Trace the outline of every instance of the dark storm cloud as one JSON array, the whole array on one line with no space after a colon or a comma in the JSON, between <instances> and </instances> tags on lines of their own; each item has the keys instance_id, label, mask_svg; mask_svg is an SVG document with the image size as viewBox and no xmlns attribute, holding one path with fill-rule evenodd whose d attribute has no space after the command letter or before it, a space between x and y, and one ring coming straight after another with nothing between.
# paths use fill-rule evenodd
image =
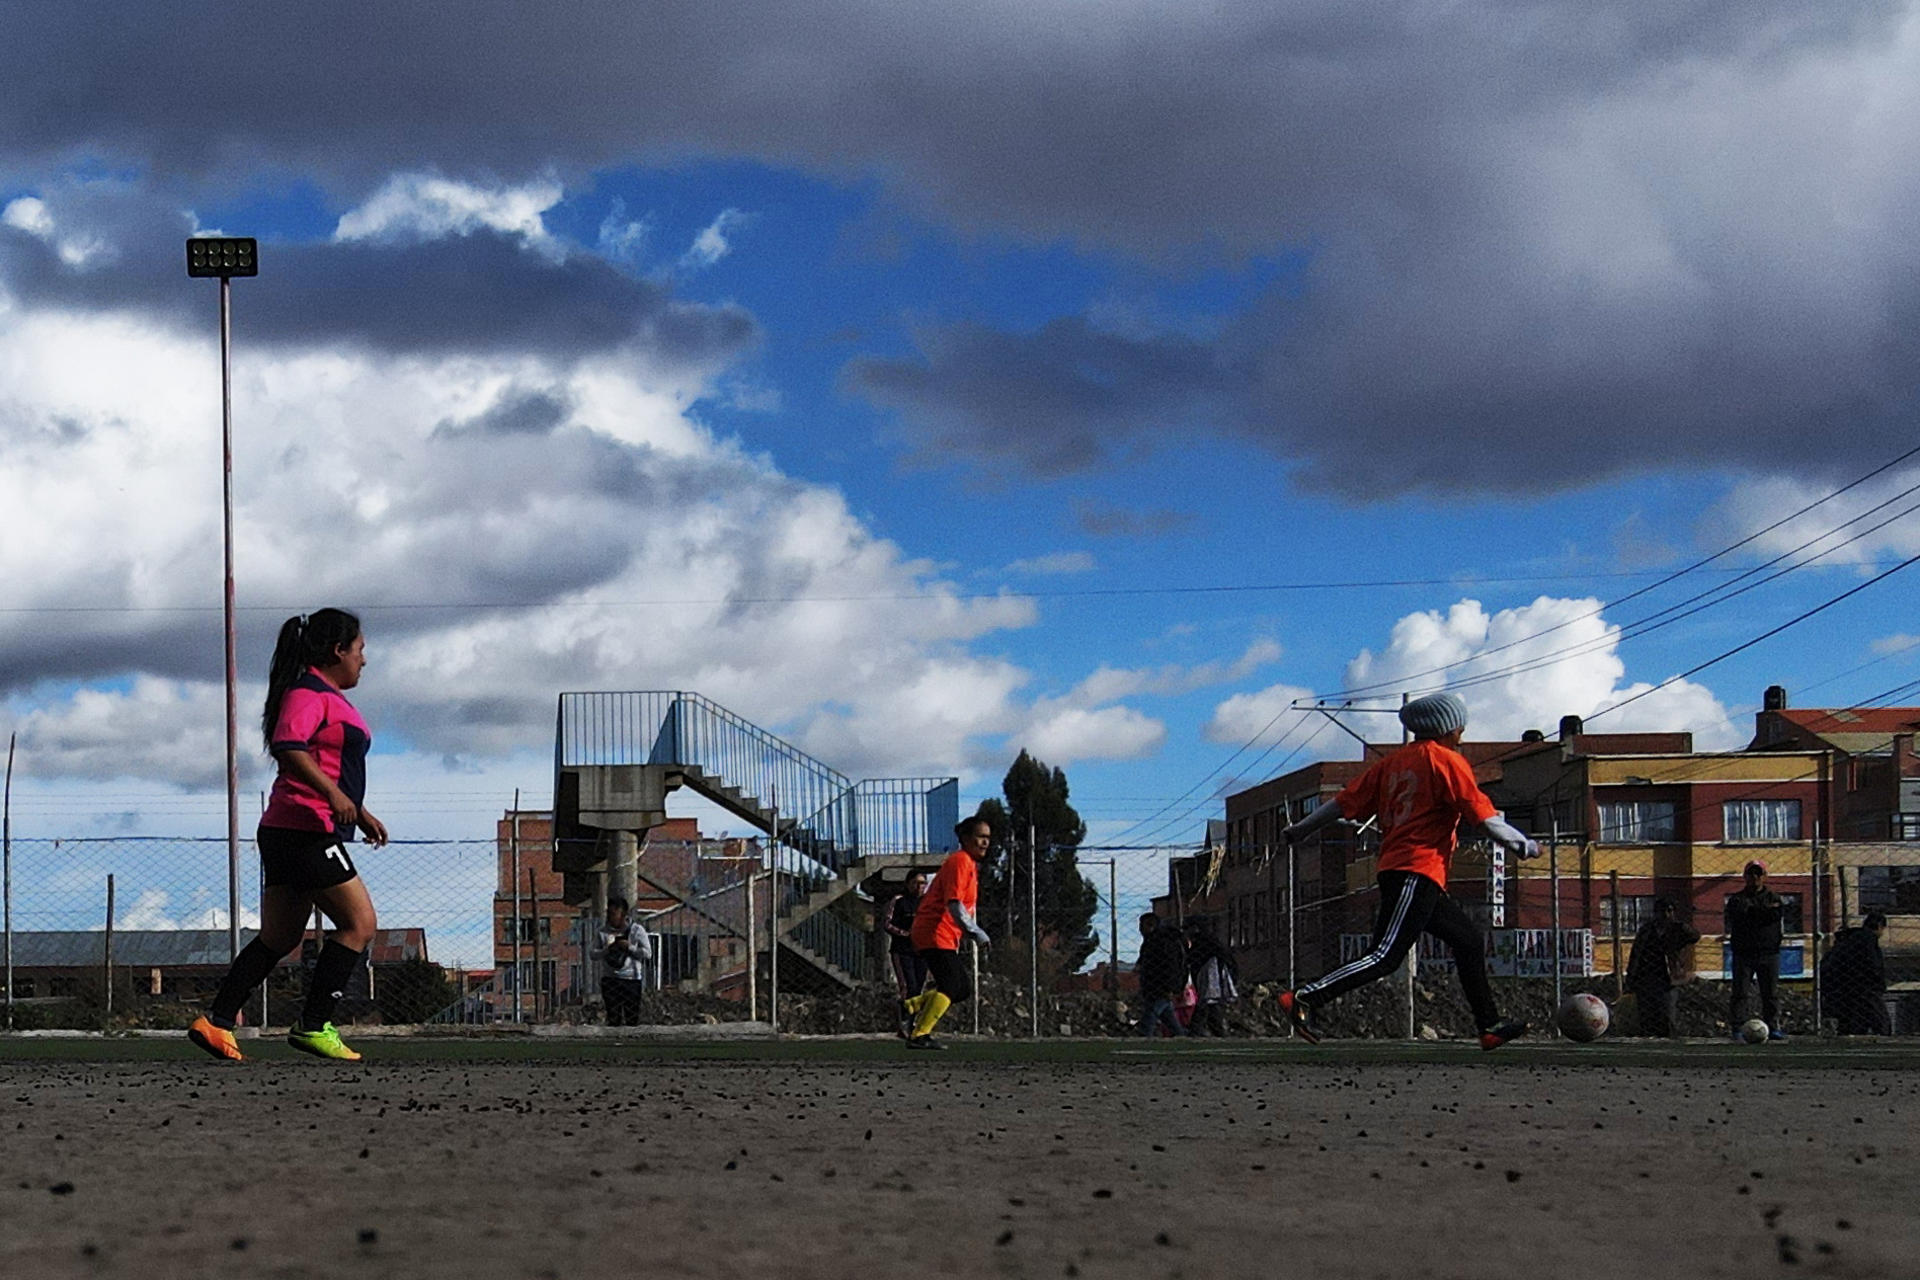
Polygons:
<instances>
[{"instance_id":1,"label":"dark storm cloud","mask_svg":"<svg viewBox=\"0 0 1920 1280\"><path fill-rule=\"evenodd\" d=\"M545 435L565 420L570 408L565 398L545 391L515 389L486 410L467 419L441 422L434 430L435 437L454 436L466 432L475 432L485 435Z\"/></svg>"},{"instance_id":2,"label":"dark storm cloud","mask_svg":"<svg viewBox=\"0 0 1920 1280\"><path fill-rule=\"evenodd\" d=\"M971 325L936 331L925 338L923 361L859 359L847 366L844 384L879 404L897 410L912 425L915 442L929 458L953 451L1048 477L1083 470L1140 442L1183 430L1234 426L1247 373L1223 358L1218 345L1187 339L1144 340L1100 332L1078 318L1053 322L1032 335L1013 335Z\"/></svg>"},{"instance_id":3,"label":"dark storm cloud","mask_svg":"<svg viewBox=\"0 0 1920 1280\"><path fill-rule=\"evenodd\" d=\"M1117 338L1071 321L1019 336L966 328L928 334L923 361L858 363L848 381L895 410L915 443L1053 475L1195 426L1245 434L1302 465L1306 480L1354 494L1563 486L1622 471L1699 462L1766 469L1848 465L1905 433L1920 266L1902 245L1916 209L1902 63L1851 64L1891 44L1909 6L1892 0L1488 3L952 6L578 3L561 6L350 2L316 12L276 6L51 4L14 5L0 62L0 164L26 173L75 159L127 163L182 187L268 171L316 175L344 200L403 168L516 176L704 154L879 177L900 201L970 230L1114 249L1163 264L1288 249L1308 257L1309 275L1227 325L1232 358L1202 358L1185 339ZM725 317L654 305L585 264L525 277L527 309L480 319L445 314L472 300L463 272L508 270L517 245L478 235L416 258L408 294L444 285L445 307L408 296L387 307L378 249L315 251L349 285L275 317L286 331L387 311L367 335L377 343L600 342L632 317L694 350L744 340Z\"/></svg>"},{"instance_id":4,"label":"dark storm cloud","mask_svg":"<svg viewBox=\"0 0 1920 1280\"><path fill-rule=\"evenodd\" d=\"M261 275L235 283L235 313L249 342L300 345L346 342L394 354L525 352L578 357L637 342L666 363L708 368L738 354L757 335L753 318L740 307L687 304L656 282L629 277L593 255L556 256L532 250L511 235L484 229L423 243L341 242L261 245ZM0 280L9 294L29 305L87 311L134 310L178 322L204 323L210 284L185 277L185 239L193 230L190 217L155 193L120 183L54 183L42 195L49 232L0 225Z\"/></svg>"}]
</instances>

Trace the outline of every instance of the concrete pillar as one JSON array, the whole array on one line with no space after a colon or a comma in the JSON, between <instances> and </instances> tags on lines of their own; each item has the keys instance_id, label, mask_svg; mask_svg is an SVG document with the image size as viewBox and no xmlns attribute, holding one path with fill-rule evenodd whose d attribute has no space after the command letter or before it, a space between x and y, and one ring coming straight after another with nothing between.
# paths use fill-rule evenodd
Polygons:
<instances>
[{"instance_id":1,"label":"concrete pillar","mask_svg":"<svg viewBox=\"0 0 1920 1280\"><path fill-rule=\"evenodd\" d=\"M638 870L639 836L632 831L620 830L609 833L606 896L623 898L632 906L638 897Z\"/></svg>"}]
</instances>

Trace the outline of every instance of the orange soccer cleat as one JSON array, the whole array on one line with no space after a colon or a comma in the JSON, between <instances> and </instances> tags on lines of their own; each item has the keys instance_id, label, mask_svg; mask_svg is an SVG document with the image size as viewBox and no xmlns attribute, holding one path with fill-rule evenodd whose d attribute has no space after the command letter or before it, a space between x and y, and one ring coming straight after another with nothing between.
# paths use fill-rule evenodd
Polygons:
<instances>
[{"instance_id":1,"label":"orange soccer cleat","mask_svg":"<svg viewBox=\"0 0 1920 1280\"><path fill-rule=\"evenodd\" d=\"M231 1061L243 1061L244 1057L239 1048L235 1037L230 1030L218 1027L203 1015L192 1023L187 1033L190 1040L214 1057Z\"/></svg>"}]
</instances>

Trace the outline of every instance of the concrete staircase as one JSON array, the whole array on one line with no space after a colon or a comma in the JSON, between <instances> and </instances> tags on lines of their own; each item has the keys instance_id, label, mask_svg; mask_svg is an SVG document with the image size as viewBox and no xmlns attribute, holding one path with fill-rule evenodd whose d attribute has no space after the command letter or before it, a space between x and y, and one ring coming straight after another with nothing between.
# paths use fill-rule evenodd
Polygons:
<instances>
[{"instance_id":1,"label":"concrete staircase","mask_svg":"<svg viewBox=\"0 0 1920 1280\"><path fill-rule=\"evenodd\" d=\"M792 745L697 694L675 691L561 694L556 737L555 869L567 873L569 901L584 900L605 863L605 832L643 833L666 820L665 797L684 786L769 835L784 883L776 917L780 948L834 986L850 987L865 979L871 968L860 911L847 909L859 885L882 869L936 863L952 845L951 828L958 819L957 778L903 778L854 781Z\"/></svg>"}]
</instances>

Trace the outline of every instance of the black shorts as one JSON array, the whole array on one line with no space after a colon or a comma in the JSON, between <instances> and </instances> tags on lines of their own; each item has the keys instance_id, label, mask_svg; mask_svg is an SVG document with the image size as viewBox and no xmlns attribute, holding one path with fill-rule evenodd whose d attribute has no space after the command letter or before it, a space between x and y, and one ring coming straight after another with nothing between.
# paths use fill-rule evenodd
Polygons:
<instances>
[{"instance_id":1,"label":"black shorts","mask_svg":"<svg viewBox=\"0 0 1920 1280\"><path fill-rule=\"evenodd\" d=\"M357 871L341 838L333 833L262 826L257 830L257 842L263 870L264 885L271 887L284 887L304 892L329 888L355 878Z\"/></svg>"},{"instance_id":2,"label":"black shorts","mask_svg":"<svg viewBox=\"0 0 1920 1280\"><path fill-rule=\"evenodd\" d=\"M955 1004L962 1003L972 996L972 988L969 967L958 951L929 948L918 952L938 991L945 995Z\"/></svg>"}]
</instances>

